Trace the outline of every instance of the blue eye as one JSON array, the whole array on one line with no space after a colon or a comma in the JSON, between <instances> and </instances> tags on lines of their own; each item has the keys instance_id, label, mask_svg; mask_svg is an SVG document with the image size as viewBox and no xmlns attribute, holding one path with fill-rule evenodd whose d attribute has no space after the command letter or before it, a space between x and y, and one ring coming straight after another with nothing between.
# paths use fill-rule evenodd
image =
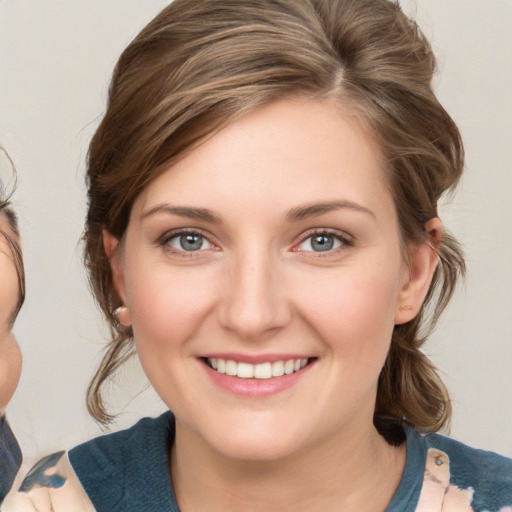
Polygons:
<instances>
[{"instance_id":1,"label":"blue eye","mask_svg":"<svg viewBox=\"0 0 512 512\"><path fill-rule=\"evenodd\" d=\"M325 252L337 249L343 245L348 245L346 241L342 239L342 237L327 233L316 233L304 239L298 246L298 250L302 251Z\"/></svg>"},{"instance_id":2,"label":"blue eye","mask_svg":"<svg viewBox=\"0 0 512 512\"><path fill-rule=\"evenodd\" d=\"M208 249L212 248L212 245L205 237L198 233L192 232L188 232L184 233L182 232L168 238L165 243L170 246L174 249L179 251L194 252Z\"/></svg>"}]
</instances>

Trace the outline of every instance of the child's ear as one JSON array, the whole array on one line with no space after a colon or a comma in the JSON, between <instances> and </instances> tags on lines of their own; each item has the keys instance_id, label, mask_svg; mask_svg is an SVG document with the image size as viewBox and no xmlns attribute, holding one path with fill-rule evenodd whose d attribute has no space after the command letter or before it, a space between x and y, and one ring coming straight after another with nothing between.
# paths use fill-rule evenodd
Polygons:
<instances>
[{"instance_id":1,"label":"child's ear","mask_svg":"<svg viewBox=\"0 0 512 512\"><path fill-rule=\"evenodd\" d=\"M112 280L115 292L122 303L122 306L118 307L114 313L121 324L127 326L131 325L130 313L126 303L126 292L123 267L122 262L122 253L119 240L106 230L103 230L102 234L105 253L109 260L112 273Z\"/></svg>"},{"instance_id":2,"label":"child's ear","mask_svg":"<svg viewBox=\"0 0 512 512\"><path fill-rule=\"evenodd\" d=\"M412 245L409 249L409 261L408 276L400 292L397 303L395 313L395 324L403 324L415 318L418 314L429 289L432 278L438 263L438 254L436 249L443 235L443 226L441 220L437 217L427 222L425 226L428 236L426 241L418 245Z\"/></svg>"}]
</instances>

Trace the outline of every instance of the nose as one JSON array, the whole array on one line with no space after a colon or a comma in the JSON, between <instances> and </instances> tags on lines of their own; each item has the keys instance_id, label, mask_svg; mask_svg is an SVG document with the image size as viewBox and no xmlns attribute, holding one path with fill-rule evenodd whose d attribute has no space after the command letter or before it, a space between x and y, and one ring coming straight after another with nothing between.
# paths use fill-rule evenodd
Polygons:
<instances>
[{"instance_id":1,"label":"nose","mask_svg":"<svg viewBox=\"0 0 512 512\"><path fill-rule=\"evenodd\" d=\"M241 339L248 340L258 340L267 338L287 325L291 319L291 308L286 296L286 290L283 277L280 272L280 266L267 252L256 250L250 251L246 250L243 255L233 257L228 274L226 285L222 295L222 300L219 306L219 321L224 328L233 332Z\"/></svg>"}]
</instances>

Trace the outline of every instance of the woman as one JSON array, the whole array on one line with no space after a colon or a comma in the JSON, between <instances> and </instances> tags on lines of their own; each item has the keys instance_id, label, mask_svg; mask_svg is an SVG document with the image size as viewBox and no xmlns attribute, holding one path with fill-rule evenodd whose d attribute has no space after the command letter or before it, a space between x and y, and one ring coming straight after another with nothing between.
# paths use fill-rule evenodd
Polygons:
<instances>
[{"instance_id":1,"label":"woman","mask_svg":"<svg viewBox=\"0 0 512 512\"><path fill-rule=\"evenodd\" d=\"M428 42L396 5L385 0L306 0L300 1L176 0L146 27L123 53L114 72L107 111L90 145L88 165L89 208L85 234L85 257L94 295L112 327L112 341L88 392L88 408L104 424L111 418L101 394L102 386L135 348L151 384L172 412L155 419L144 419L129 430L99 438L42 462L23 484L21 496L59 508L59 498L71 489L82 493L82 507L98 510L224 510L506 511L512 506L512 462L495 454L477 451L435 434L451 417L447 391L420 346L449 300L464 264L458 243L445 231L436 211L439 198L458 183L464 162L459 132L430 89L435 62Z\"/></svg>"}]
</instances>

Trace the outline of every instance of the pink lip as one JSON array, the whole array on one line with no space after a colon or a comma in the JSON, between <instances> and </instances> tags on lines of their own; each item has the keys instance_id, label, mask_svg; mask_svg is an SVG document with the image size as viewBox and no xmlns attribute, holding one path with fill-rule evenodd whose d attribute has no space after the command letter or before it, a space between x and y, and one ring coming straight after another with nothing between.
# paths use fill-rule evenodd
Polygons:
<instances>
[{"instance_id":1,"label":"pink lip","mask_svg":"<svg viewBox=\"0 0 512 512\"><path fill-rule=\"evenodd\" d=\"M265 398L282 392L294 386L308 374L310 370L314 365L315 360L299 371L291 374L269 379L246 379L219 373L208 366L204 360L200 360L202 366L213 383L224 390L234 395L249 398ZM230 359L242 362L253 362L234 357L230 358L223 354L222 358ZM284 358L279 357L273 360L279 360L300 359L300 357L291 357L288 355ZM261 362L269 362L269 358L261 360ZM211 358L216 356L207 356Z\"/></svg>"}]
</instances>

